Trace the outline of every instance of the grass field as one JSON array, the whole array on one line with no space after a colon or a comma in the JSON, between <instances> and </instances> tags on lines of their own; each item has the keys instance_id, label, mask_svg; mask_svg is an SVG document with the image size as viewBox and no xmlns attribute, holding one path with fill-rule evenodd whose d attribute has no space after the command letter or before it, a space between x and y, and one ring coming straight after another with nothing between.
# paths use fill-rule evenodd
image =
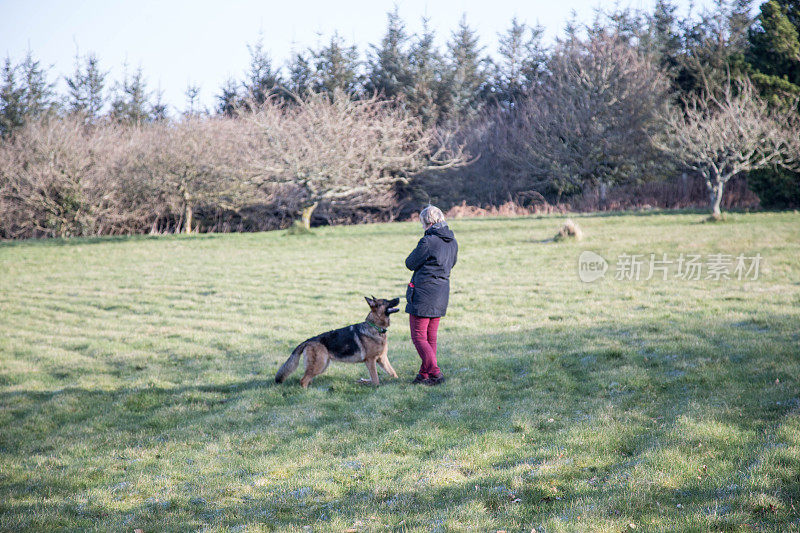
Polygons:
<instances>
[{"instance_id":1,"label":"grass field","mask_svg":"<svg viewBox=\"0 0 800 533\"><path fill-rule=\"evenodd\" d=\"M300 370L280 386L273 383L274 373L296 344L315 333L363 320L367 311L362 295L402 296L409 276L402 262L419 237L418 223L318 228L312 236L285 236L282 232L0 243L0 529L5 530L423 531L800 531L800 215L793 213L732 214L726 223L704 224L700 213L659 213L577 217L587 237L581 242L547 242L564 219L558 217L452 220L461 248L453 274L450 310L440 329L439 362L449 380L440 388L409 385L420 362L409 340L406 314L393 315L389 356L402 379L382 378L381 388L360 387L355 380L367 375L364 365L333 365L305 391L299 387ZM703 280L616 280L613 267L619 254L762 254L759 279ZM581 250L594 250L612 263L605 277L591 284L579 281L576 264Z\"/></svg>"}]
</instances>

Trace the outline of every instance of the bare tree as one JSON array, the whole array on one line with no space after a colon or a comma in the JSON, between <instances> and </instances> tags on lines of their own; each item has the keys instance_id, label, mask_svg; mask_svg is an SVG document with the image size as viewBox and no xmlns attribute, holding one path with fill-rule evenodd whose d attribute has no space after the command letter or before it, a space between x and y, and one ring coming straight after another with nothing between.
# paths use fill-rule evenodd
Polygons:
<instances>
[{"instance_id":1,"label":"bare tree","mask_svg":"<svg viewBox=\"0 0 800 533\"><path fill-rule=\"evenodd\" d=\"M199 118L186 116L182 121L175 123L166 122L141 125L133 129L132 148L124 165L126 178L140 184L145 182L155 196L151 201L156 204L157 198L173 212L178 213L180 218L176 228L188 233L197 230L194 219L195 210L201 205L208 204L224 209L235 209L246 203L246 199L254 189L253 174L247 174L247 151L242 149L241 132L237 120L221 117ZM161 213L153 213L157 218Z\"/></svg>"},{"instance_id":2,"label":"bare tree","mask_svg":"<svg viewBox=\"0 0 800 533\"><path fill-rule=\"evenodd\" d=\"M392 205L392 185L408 180L409 175L427 168L446 168L465 163L466 158L458 147L454 147L432 129L424 129L420 119L411 115L401 107L376 97L354 100L338 89L331 94L313 93L304 98L296 96L297 105L286 106L273 99L266 102L256 112L243 115L253 129L253 141L258 148L259 168L263 176L275 183L291 183L301 188L305 198L301 216L304 227L309 230L312 213L321 201L344 207L379 207Z\"/></svg>"},{"instance_id":3,"label":"bare tree","mask_svg":"<svg viewBox=\"0 0 800 533\"><path fill-rule=\"evenodd\" d=\"M0 145L0 231L7 237L56 236L63 237L98 234L104 232L97 222L102 216L104 191L95 186L108 160L107 146L116 144L116 128L110 125L102 128L87 128L80 117L65 117L61 119L47 119L28 123Z\"/></svg>"},{"instance_id":4,"label":"bare tree","mask_svg":"<svg viewBox=\"0 0 800 533\"><path fill-rule=\"evenodd\" d=\"M533 187L553 185L558 191L571 188L581 190L588 186L599 186L603 203L607 186L646 175L658 159L658 155L649 138L659 128L658 109L666 101L667 83L659 70L630 44L613 34L595 32L584 42L575 37L558 45L548 65L549 76L529 93L507 116L501 111L495 122L505 129L506 141L500 155L512 169L526 176Z\"/></svg>"},{"instance_id":5,"label":"bare tree","mask_svg":"<svg viewBox=\"0 0 800 533\"><path fill-rule=\"evenodd\" d=\"M715 92L708 88L699 95L691 95L684 99L684 105L670 110L665 118L669 126L667 134L657 138L658 145L688 167L696 171L704 178L709 193L712 217L717 218L721 217L721 204L725 183L738 174L773 165L791 166L798 158L797 150L791 151L797 142L798 130L792 128L790 124L797 124L796 116L784 111L770 108L764 100L757 94L749 80L745 79L733 82L729 80Z\"/></svg>"}]
</instances>

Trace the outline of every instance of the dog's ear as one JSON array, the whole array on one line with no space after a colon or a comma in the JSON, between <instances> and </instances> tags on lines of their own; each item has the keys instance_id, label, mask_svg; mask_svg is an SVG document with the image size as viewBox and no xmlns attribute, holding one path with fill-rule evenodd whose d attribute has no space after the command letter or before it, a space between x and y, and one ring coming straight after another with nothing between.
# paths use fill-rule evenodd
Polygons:
<instances>
[{"instance_id":1,"label":"dog's ear","mask_svg":"<svg viewBox=\"0 0 800 533\"><path fill-rule=\"evenodd\" d=\"M376 303L374 299L366 296L364 298L370 307L374 307Z\"/></svg>"}]
</instances>

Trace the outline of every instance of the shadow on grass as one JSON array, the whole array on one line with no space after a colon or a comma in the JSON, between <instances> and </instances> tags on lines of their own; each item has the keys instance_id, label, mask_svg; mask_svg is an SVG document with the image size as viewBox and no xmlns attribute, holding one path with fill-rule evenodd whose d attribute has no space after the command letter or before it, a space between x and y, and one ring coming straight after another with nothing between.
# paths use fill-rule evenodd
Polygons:
<instances>
[{"instance_id":1,"label":"shadow on grass","mask_svg":"<svg viewBox=\"0 0 800 533\"><path fill-rule=\"evenodd\" d=\"M396 454L416 438L423 439L411 453L424 481L411 489L367 479L349 482L336 494L305 485L278 486L222 504L187 495L173 496L122 510L81 500L85 494L125 482L124 472L101 479L0 474L2 523L32 528L47 527L56 515L72 527L129 527L195 529L202 526L233 527L244 524L324 526L333 520L351 523L375 516L392 527L431 528L467 509L476 509L499 524L536 526L551 520L576 522L582 514L647 524L667 514L680 521L678 502L691 513L722 509L710 523L721 530L748 521L786 525L790 511L760 513L747 500L748 469L760 462L781 423L798 409L794 377L781 376L788 387L765 390L763 384L775 380L774 360L788 361L786 353L771 353L759 339L770 331L753 331L720 319L672 334L692 335L681 354L665 345L671 334L634 322L586 327L539 327L513 333L466 336L451 340L445 351L473 355L459 359L442 353L449 379L444 387L422 388L391 380L376 391L328 374L318 377L308 392L298 386L300 370L285 383L276 386L271 375L221 384L197 383L173 388L147 387L103 391L69 387L55 391L2 391L0 401L12 418L0 437L0 451L6 459L61 453L57 443L76 438L95 453L114 454L127 447L156 447L168 441L189 449L210 441L246 446L246 435L254 431L269 441L258 452L287 458L325 444L317 459L322 467L374 449ZM474 449L490 449L493 436L526 444L463 464L453 457L472 457ZM658 461L685 456L689 472L676 474L671 482L658 482ZM732 464L714 478L692 470L694 460ZM771 334L781 336L795 328L794 316L770 316ZM754 343L751 350L720 350L731 330ZM426 427L447 437L446 442L425 442ZM782 499L800 498L797 485L778 490ZM446 483L437 480L438 467L457 478ZM397 431L401 439L387 448L387 437ZM636 484L636 475L653 476L652 482ZM237 475L246 481L260 473L248 471ZM22 503L33 495L47 499L32 504ZM250 411L239 409L241 401L255 405ZM728 443L726 433L743 436ZM43 419L47 422L37 429L33 422Z\"/></svg>"},{"instance_id":2,"label":"shadow on grass","mask_svg":"<svg viewBox=\"0 0 800 533\"><path fill-rule=\"evenodd\" d=\"M113 243L130 243L149 241L206 240L216 239L229 234L219 233L202 233L189 235L181 234L145 235L117 235L90 237L46 238L36 238L17 240L0 240L0 248L27 247L63 247Z\"/></svg>"}]
</instances>

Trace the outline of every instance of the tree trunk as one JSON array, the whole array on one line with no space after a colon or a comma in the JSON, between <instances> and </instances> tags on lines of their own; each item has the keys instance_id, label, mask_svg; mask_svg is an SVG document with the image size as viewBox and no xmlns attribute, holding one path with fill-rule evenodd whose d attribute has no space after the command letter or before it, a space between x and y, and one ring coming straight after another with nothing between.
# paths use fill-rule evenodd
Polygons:
<instances>
[{"instance_id":1,"label":"tree trunk","mask_svg":"<svg viewBox=\"0 0 800 533\"><path fill-rule=\"evenodd\" d=\"M302 224L305 229L310 231L311 227L310 225L311 221L311 217L313 212L316 208L318 206L318 202L314 202L312 205L304 207L302 210L302 214L301 216L302 220Z\"/></svg>"},{"instance_id":2,"label":"tree trunk","mask_svg":"<svg viewBox=\"0 0 800 533\"><path fill-rule=\"evenodd\" d=\"M721 219L721 203L723 195L723 188L724 182L718 181L712 188L711 195L711 202L712 218L717 219L717 220Z\"/></svg>"},{"instance_id":3,"label":"tree trunk","mask_svg":"<svg viewBox=\"0 0 800 533\"><path fill-rule=\"evenodd\" d=\"M180 213L179 219L174 227L169 229L175 234L179 234L182 230L182 228L185 210Z\"/></svg>"},{"instance_id":4,"label":"tree trunk","mask_svg":"<svg viewBox=\"0 0 800 533\"><path fill-rule=\"evenodd\" d=\"M602 211L606 208L607 204L607 185L605 182L601 182L599 186L599 207Z\"/></svg>"},{"instance_id":5,"label":"tree trunk","mask_svg":"<svg viewBox=\"0 0 800 533\"><path fill-rule=\"evenodd\" d=\"M193 213L192 206L187 203L185 207L185 219L186 217L185 226L185 233L190 235L192 231Z\"/></svg>"}]
</instances>

